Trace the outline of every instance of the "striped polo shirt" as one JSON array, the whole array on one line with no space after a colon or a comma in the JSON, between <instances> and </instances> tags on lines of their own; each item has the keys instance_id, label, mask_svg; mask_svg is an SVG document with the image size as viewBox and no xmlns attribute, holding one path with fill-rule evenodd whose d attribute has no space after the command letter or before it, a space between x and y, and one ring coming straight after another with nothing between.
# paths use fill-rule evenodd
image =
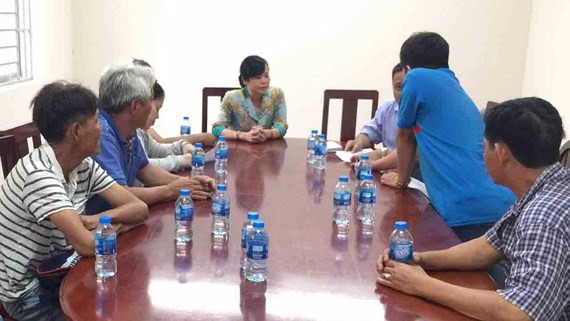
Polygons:
<instances>
[{"instance_id":1,"label":"striped polo shirt","mask_svg":"<svg viewBox=\"0 0 570 321\"><path fill-rule=\"evenodd\" d=\"M90 196L102 192L115 182L92 158L87 158L69 174L69 182L64 179L61 167L50 145L46 143L21 159L5 179L0 188L0 300L4 302L14 302L25 293L39 285L36 275L36 268L39 263L62 250L70 249L71 245L57 228L49 219L50 215L65 210L73 209L79 214L83 214L86 202Z\"/></svg>"}]
</instances>

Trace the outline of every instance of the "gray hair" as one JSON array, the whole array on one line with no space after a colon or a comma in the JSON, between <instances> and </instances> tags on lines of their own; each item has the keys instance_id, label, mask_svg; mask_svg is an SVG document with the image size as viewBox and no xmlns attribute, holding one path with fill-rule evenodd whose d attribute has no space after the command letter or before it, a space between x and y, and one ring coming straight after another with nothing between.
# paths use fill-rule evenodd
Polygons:
<instances>
[{"instance_id":1,"label":"gray hair","mask_svg":"<svg viewBox=\"0 0 570 321\"><path fill-rule=\"evenodd\" d=\"M153 98L153 91L152 89L156 79L152 68L151 68L130 63L128 64L114 65L105 70L99 81L99 107L104 110L110 113L119 113L126 109L126 107L134 101L144 102Z\"/></svg>"}]
</instances>

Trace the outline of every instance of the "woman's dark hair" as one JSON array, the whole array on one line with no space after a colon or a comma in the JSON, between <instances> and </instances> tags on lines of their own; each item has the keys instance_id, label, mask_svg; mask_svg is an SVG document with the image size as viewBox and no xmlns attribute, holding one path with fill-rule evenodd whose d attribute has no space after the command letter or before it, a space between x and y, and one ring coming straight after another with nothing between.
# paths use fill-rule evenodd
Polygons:
<instances>
[{"instance_id":1,"label":"woman's dark hair","mask_svg":"<svg viewBox=\"0 0 570 321\"><path fill-rule=\"evenodd\" d=\"M157 82L155 82L155 84L153 86L153 99L164 99L165 97L165 92L162 86Z\"/></svg>"},{"instance_id":2,"label":"woman's dark hair","mask_svg":"<svg viewBox=\"0 0 570 321\"><path fill-rule=\"evenodd\" d=\"M564 132L561 118L558 112L548 101L534 97L509 100L486 110L484 115L485 129L485 137L491 145L498 142L502 142L508 146L516 160L524 166L530 168L544 167L556 163L559 157L559 147L564 136Z\"/></svg>"},{"instance_id":3,"label":"woman's dark hair","mask_svg":"<svg viewBox=\"0 0 570 321\"><path fill-rule=\"evenodd\" d=\"M403 68L401 64L399 63L395 65L392 70L392 80L394 76L394 75L399 72L403 72Z\"/></svg>"},{"instance_id":4,"label":"woman's dark hair","mask_svg":"<svg viewBox=\"0 0 570 321\"><path fill-rule=\"evenodd\" d=\"M437 33L431 32L418 32L411 35L403 44L400 51L400 62L403 67L410 66L412 69L417 67L434 69L441 68L449 68L448 60L449 58L449 46L445 39Z\"/></svg>"},{"instance_id":5,"label":"woman's dark hair","mask_svg":"<svg viewBox=\"0 0 570 321\"><path fill-rule=\"evenodd\" d=\"M245 87L245 82L251 78L262 74L265 70L265 66L268 65L266 60L256 55L252 55L245 58L242 62L240 66L240 71L239 82L241 87Z\"/></svg>"},{"instance_id":6,"label":"woman's dark hair","mask_svg":"<svg viewBox=\"0 0 570 321\"><path fill-rule=\"evenodd\" d=\"M62 141L65 136L68 126L76 122L84 124L87 119L95 115L97 108L97 97L92 91L78 84L74 84L63 82L54 82L43 87L36 95L29 106L33 109L33 120L42 136L50 143Z\"/></svg>"}]
</instances>

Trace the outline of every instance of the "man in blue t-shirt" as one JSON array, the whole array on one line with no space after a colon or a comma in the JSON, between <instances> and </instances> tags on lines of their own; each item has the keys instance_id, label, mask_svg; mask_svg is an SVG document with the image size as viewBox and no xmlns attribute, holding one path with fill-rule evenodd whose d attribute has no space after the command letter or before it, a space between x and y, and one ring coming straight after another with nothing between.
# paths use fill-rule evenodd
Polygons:
<instances>
[{"instance_id":1,"label":"man in blue t-shirt","mask_svg":"<svg viewBox=\"0 0 570 321\"><path fill-rule=\"evenodd\" d=\"M508 209L515 201L515 195L504 187L494 184L486 170L483 160L483 141L484 125L479 111L448 66L449 47L446 41L438 34L430 32L423 32L414 34L403 43L400 53L400 60L406 74L401 94L397 136L398 172L382 176L382 183L403 189L407 186L417 147L419 154L420 167L427 190L434 207L463 242L476 238L484 234Z\"/></svg>"},{"instance_id":2,"label":"man in blue t-shirt","mask_svg":"<svg viewBox=\"0 0 570 321\"><path fill-rule=\"evenodd\" d=\"M153 86L156 81L153 70L149 67L132 64L125 64L112 66L106 70L99 80L99 120L102 130L99 140L101 152L92 158L100 164L117 183L124 186L132 193L148 205L176 199L180 189L191 189L193 199L205 199L209 197L214 189L214 180L206 176L184 177L169 173L157 166L149 164L146 154L136 133L136 129L144 127L152 108ZM109 204L103 199L96 195L87 202L86 214L91 214L108 210ZM143 183L145 187L138 187L132 186L136 178Z\"/></svg>"}]
</instances>

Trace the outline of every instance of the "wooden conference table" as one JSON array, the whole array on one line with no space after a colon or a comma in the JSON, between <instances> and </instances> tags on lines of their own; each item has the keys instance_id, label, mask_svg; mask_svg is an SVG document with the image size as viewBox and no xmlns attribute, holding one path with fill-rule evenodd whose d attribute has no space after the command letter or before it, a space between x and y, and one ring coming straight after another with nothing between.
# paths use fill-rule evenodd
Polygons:
<instances>
[{"instance_id":1,"label":"wooden conference table","mask_svg":"<svg viewBox=\"0 0 570 321\"><path fill-rule=\"evenodd\" d=\"M210 201L195 201L194 236L192 242L184 246L175 245L174 238L173 201L150 207L150 218L146 224L118 237L118 272L115 277L98 282L94 272L94 258L84 258L65 278L59 295L62 308L69 320L358 320L468 320L470 319L442 306L377 285L376 260L387 244L395 220L407 220L415 242L415 249L421 251L443 249L458 243L458 239L431 207L421 192L396 190L380 185L378 173L374 176L378 189L375 224L372 234L363 233L353 215L347 238L338 237L332 221L332 195L339 175L351 174L351 185L355 183L350 167L329 153L325 175L308 170L305 164L306 141L302 139L286 139L258 145L230 142L228 188L231 199L230 235L227 242L212 240L210 233ZM258 285L242 281L239 266L241 252L240 231L247 214L251 209L259 212L270 237L268 269L268 282ZM429 274L449 282L477 289L494 289L495 285L485 272L438 272ZM206 163L206 174L213 175L213 163Z\"/></svg>"}]
</instances>

